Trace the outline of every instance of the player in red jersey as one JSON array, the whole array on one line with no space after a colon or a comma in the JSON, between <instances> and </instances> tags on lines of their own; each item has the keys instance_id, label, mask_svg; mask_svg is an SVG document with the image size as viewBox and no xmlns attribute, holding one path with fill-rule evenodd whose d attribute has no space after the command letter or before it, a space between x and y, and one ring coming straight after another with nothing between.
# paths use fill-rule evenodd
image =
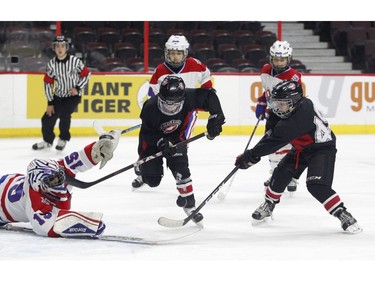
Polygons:
<instances>
[{"instance_id":1,"label":"player in red jersey","mask_svg":"<svg viewBox=\"0 0 375 281\"><path fill-rule=\"evenodd\" d=\"M182 78L185 84L186 88L212 88L211 73L205 64L193 57L188 57L189 43L185 36L181 35L171 35L165 45L165 62L157 66L150 80L149 97L155 96L159 93L160 85L164 78L170 75L173 75ZM184 134L187 139L191 136L195 123L198 117L198 112L193 111L187 127ZM132 185L135 188L140 188L143 184L142 177L139 175L139 171L135 170L136 174L138 174L137 178L133 180Z\"/></svg>"},{"instance_id":2,"label":"player in red jersey","mask_svg":"<svg viewBox=\"0 0 375 281\"><path fill-rule=\"evenodd\" d=\"M280 82L286 80L290 80L298 82L302 87L301 73L297 71L289 66L292 56L292 49L290 45L287 41L276 41L270 48L270 62L264 65L261 70L261 80L264 91L261 97L258 98L258 103L256 107L256 117L262 120L266 119L266 132L268 129L268 108L267 101L269 100L270 94L274 86ZM270 174L272 175L273 171L281 160L290 150L292 146L288 144L269 156L269 162L271 167ZM288 192L292 192L296 191L298 182L294 177L287 187ZM263 184L268 187L270 183L270 178Z\"/></svg>"}]
</instances>

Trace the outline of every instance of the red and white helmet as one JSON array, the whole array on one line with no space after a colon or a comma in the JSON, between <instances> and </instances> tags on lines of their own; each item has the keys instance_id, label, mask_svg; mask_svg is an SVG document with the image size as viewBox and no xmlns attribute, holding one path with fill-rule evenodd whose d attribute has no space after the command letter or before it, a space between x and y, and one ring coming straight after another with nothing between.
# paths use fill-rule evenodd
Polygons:
<instances>
[{"instance_id":1,"label":"red and white helmet","mask_svg":"<svg viewBox=\"0 0 375 281\"><path fill-rule=\"evenodd\" d=\"M165 61L173 67L180 67L185 61L188 55L188 50L190 45L185 36L181 35L171 35L165 45ZM176 62L171 61L169 54L170 51L181 51L185 54L181 62L176 63Z\"/></svg>"},{"instance_id":2,"label":"red and white helmet","mask_svg":"<svg viewBox=\"0 0 375 281\"><path fill-rule=\"evenodd\" d=\"M286 41L281 41L277 40L270 48L270 63L274 66L272 67L277 68L273 63L273 58L277 57L282 58L287 58L287 66L288 66L292 58L292 48L288 42Z\"/></svg>"},{"instance_id":3,"label":"red and white helmet","mask_svg":"<svg viewBox=\"0 0 375 281\"><path fill-rule=\"evenodd\" d=\"M27 180L32 189L43 194L48 199L53 203L56 202L69 200L70 193L67 187L68 185L66 182L66 177L64 169L58 162L54 160L49 160L35 159L30 162L27 168Z\"/></svg>"}]
</instances>

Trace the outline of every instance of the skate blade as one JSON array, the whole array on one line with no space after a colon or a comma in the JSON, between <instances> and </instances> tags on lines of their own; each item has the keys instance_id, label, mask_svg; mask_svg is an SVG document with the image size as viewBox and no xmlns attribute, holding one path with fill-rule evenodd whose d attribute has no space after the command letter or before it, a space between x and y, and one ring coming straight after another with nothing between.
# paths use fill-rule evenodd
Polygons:
<instances>
[{"instance_id":1,"label":"skate blade","mask_svg":"<svg viewBox=\"0 0 375 281\"><path fill-rule=\"evenodd\" d=\"M352 234L358 234L362 232L363 232L363 228L361 227L356 223L348 227L345 231L345 233Z\"/></svg>"},{"instance_id":2,"label":"skate blade","mask_svg":"<svg viewBox=\"0 0 375 281\"><path fill-rule=\"evenodd\" d=\"M203 229L204 227L204 226L202 222L203 221L197 222L192 221L200 228Z\"/></svg>"},{"instance_id":3,"label":"skate blade","mask_svg":"<svg viewBox=\"0 0 375 281\"><path fill-rule=\"evenodd\" d=\"M273 215L269 216L271 217L266 217L261 220L259 220L253 219L252 222L252 226L259 226L265 224L267 224L269 219L273 220Z\"/></svg>"},{"instance_id":4,"label":"skate blade","mask_svg":"<svg viewBox=\"0 0 375 281\"><path fill-rule=\"evenodd\" d=\"M268 217L265 218L261 220L259 220L253 219L252 222L252 226L259 226L267 223L268 219Z\"/></svg>"}]
</instances>

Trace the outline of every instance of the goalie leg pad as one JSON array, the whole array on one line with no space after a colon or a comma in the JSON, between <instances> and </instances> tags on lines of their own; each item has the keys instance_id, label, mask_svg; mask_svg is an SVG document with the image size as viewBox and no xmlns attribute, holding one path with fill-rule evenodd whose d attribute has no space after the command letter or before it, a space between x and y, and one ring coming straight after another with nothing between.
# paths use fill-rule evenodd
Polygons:
<instances>
[{"instance_id":1,"label":"goalie leg pad","mask_svg":"<svg viewBox=\"0 0 375 281\"><path fill-rule=\"evenodd\" d=\"M64 210L60 210L57 218L54 224L53 231L63 237L89 236L93 236L101 234L104 231L105 225L101 220L103 214L98 212L76 212Z\"/></svg>"}]
</instances>

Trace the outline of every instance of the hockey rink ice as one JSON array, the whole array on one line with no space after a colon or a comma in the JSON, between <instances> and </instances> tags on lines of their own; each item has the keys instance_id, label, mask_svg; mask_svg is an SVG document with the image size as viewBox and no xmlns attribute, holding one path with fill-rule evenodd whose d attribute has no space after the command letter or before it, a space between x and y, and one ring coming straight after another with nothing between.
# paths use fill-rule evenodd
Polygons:
<instances>
[{"instance_id":1,"label":"hockey rink ice","mask_svg":"<svg viewBox=\"0 0 375 281\"><path fill-rule=\"evenodd\" d=\"M17 275L20 281L23 276L27 280L40 280L46 278L57 280L204 280L274 280L360 280L370 274L375 260L375 188L374 184L375 162L375 135L337 135L337 160L333 187L364 230L362 234L352 235L343 233L338 219L329 215L318 201L307 192L304 173L293 196L286 192L274 211L274 219L259 227L251 226L251 214L263 201L263 183L269 176L268 157L263 157L260 163L246 170L239 170L235 176L225 200L221 201L215 195L202 209L204 229L186 238L164 245L138 245L115 242L48 238L2 230L0 232L0 253L1 281ZM132 169L89 188L90 189L73 189L72 210L102 212L107 227L104 234L133 236L154 239L165 239L177 237L195 230L197 226L192 222L180 228L166 228L158 225L157 220L162 216L174 219L183 219L187 216L175 203L178 194L170 171L164 168L165 175L159 187L151 188L146 185L132 192L131 182L136 177ZM242 152L249 140L249 136L219 136L213 142L203 137L189 144L190 165L197 206L209 195L234 168L235 157ZM73 137L63 152L58 152L53 148L43 151L32 151L31 146L41 138L0 139L0 174L13 173L25 173L28 163L34 158L48 158L57 159L96 140L96 137ZM101 170L97 167L85 173L78 174L77 178L84 181L92 181L137 161L137 137L123 135L112 160ZM255 135L250 144L250 148L259 140L261 136ZM230 179L220 190L225 190L230 184Z\"/></svg>"}]
</instances>

